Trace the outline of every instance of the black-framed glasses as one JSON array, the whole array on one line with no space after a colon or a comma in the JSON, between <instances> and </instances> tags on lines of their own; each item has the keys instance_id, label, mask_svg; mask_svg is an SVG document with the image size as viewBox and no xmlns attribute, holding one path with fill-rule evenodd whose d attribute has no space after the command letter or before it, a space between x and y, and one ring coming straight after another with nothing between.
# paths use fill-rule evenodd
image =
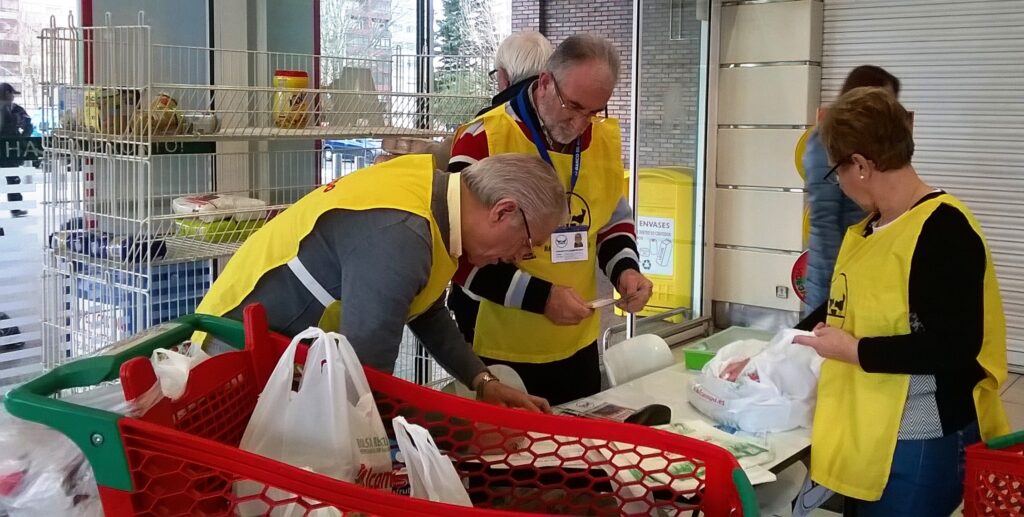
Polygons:
<instances>
[{"instance_id":1,"label":"black-framed glasses","mask_svg":"<svg viewBox=\"0 0 1024 517\"><path fill-rule=\"evenodd\" d=\"M838 169L851 158L847 157L837 162L831 168L828 172L823 178L825 182L830 183L834 185L839 185Z\"/></svg>"},{"instance_id":2,"label":"black-framed glasses","mask_svg":"<svg viewBox=\"0 0 1024 517\"><path fill-rule=\"evenodd\" d=\"M497 79L498 69L493 69L488 72L488 76L491 80L496 81Z\"/></svg>"},{"instance_id":3,"label":"black-framed glasses","mask_svg":"<svg viewBox=\"0 0 1024 517\"><path fill-rule=\"evenodd\" d=\"M607 112L607 106L591 111L586 111L578 108L574 108L567 105L562 95L554 75L550 75L553 83L556 95L560 103L561 108L574 114L575 115L588 118L588 119L593 117L604 118L604 114Z\"/></svg>"},{"instance_id":4,"label":"black-framed glasses","mask_svg":"<svg viewBox=\"0 0 1024 517\"><path fill-rule=\"evenodd\" d=\"M527 242L529 246L530 251L525 254L520 258L523 260L530 260L536 258L536 255L533 253L534 245L531 232L525 212L520 207L519 210L523 220L524 226L527 236Z\"/></svg>"}]
</instances>

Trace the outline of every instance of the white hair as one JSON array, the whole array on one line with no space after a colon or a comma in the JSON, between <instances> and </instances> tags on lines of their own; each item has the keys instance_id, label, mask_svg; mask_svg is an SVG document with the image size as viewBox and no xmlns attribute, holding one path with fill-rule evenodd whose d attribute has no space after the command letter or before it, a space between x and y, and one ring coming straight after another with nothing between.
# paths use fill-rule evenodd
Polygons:
<instances>
[{"instance_id":1,"label":"white hair","mask_svg":"<svg viewBox=\"0 0 1024 517\"><path fill-rule=\"evenodd\" d=\"M620 70L620 58L617 50L609 40L601 36L590 34L577 34L569 37L559 44L552 54L545 66L546 70L552 73L557 77L561 77L566 70L576 65L592 61L605 63L612 75L614 82L618 82Z\"/></svg>"},{"instance_id":2,"label":"white hair","mask_svg":"<svg viewBox=\"0 0 1024 517\"><path fill-rule=\"evenodd\" d=\"M511 153L490 156L462 170L462 179L468 188L485 206L492 207L503 199L511 199L519 206L532 226L541 227L556 226L566 220L568 210L565 189L553 168L546 162L536 155Z\"/></svg>"},{"instance_id":3,"label":"white hair","mask_svg":"<svg viewBox=\"0 0 1024 517\"><path fill-rule=\"evenodd\" d=\"M553 47L547 38L539 32L533 31L524 31L511 34L503 40L496 51L494 65L496 69L505 69L510 84L514 84L534 75L538 75L553 52Z\"/></svg>"}]
</instances>

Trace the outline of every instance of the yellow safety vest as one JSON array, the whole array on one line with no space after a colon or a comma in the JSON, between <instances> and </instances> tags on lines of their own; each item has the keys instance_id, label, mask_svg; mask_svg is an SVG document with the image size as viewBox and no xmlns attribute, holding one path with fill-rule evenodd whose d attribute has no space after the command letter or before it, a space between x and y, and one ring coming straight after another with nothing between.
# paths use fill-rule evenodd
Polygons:
<instances>
[{"instance_id":1,"label":"yellow safety vest","mask_svg":"<svg viewBox=\"0 0 1024 517\"><path fill-rule=\"evenodd\" d=\"M457 268L457 259L449 255L431 208L433 185L433 165L431 155L410 155L362 169L315 190L275 217L245 241L201 302L196 312L220 316L237 307L254 288L263 275L280 266L294 264L302 239L312 231L317 220L325 213L333 209L364 210L383 208L401 210L423 217L428 221L432 239L432 264L428 283L414 298L408 312L410 320L426 311L444 292ZM337 329L340 322L340 300L335 300L325 310L319 326L329 329ZM453 175L450 181L458 181L458 175ZM461 207L449 207L451 211Z\"/></svg>"},{"instance_id":2,"label":"yellow safety vest","mask_svg":"<svg viewBox=\"0 0 1024 517\"><path fill-rule=\"evenodd\" d=\"M591 144L581 154L581 168L571 206L572 216L580 216L583 210L587 211L585 223L589 221L588 243L589 255L586 261L555 264L551 262L550 243L535 251L537 258L517 263L519 269L554 284L573 287L584 300L596 298L596 238L598 230L609 222L621 197L622 182L621 135L616 119L593 119ZM506 307L483 299L480 305L475 328L474 349L480 356L514 362L545 363L569 357L596 339L599 332L599 318L596 314L575 326L557 326L543 315ZM477 121L483 122L487 138L489 155L512 153L538 154L536 147L502 105L482 115ZM550 152L554 167L568 190L573 154ZM583 198L588 206L584 206L579 197Z\"/></svg>"},{"instance_id":3,"label":"yellow safety vest","mask_svg":"<svg viewBox=\"0 0 1024 517\"><path fill-rule=\"evenodd\" d=\"M868 501L879 500L888 480L911 375L866 373L859 366L835 360L826 360L821 369L812 437L811 474L815 481L841 494ZM952 196L943 194L918 205L881 230L867 237L863 236L868 220L851 227L847 232L836 263L832 282L827 323L859 337L904 335L910 333L908 291L912 258L923 224L940 204L952 205L966 216L974 230L981 236L980 227L966 207ZM1010 432L998 389L1007 376L1005 320L991 256L985 238L986 269L984 283L984 339L978 359L986 374L973 391L982 436L986 439Z\"/></svg>"}]
</instances>

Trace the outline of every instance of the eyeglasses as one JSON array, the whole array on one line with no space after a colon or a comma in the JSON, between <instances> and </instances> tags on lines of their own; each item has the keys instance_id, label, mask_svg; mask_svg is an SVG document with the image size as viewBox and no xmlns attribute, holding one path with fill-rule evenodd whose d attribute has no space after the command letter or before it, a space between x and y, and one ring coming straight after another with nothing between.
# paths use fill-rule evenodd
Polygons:
<instances>
[{"instance_id":1,"label":"eyeglasses","mask_svg":"<svg viewBox=\"0 0 1024 517\"><path fill-rule=\"evenodd\" d=\"M596 110L588 111L578 108L574 108L567 105L562 95L554 75L551 75L552 82L554 86L556 95L560 103L561 108L577 116L589 118L595 117L604 118L602 115L607 112L607 106L600 108Z\"/></svg>"},{"instance_id":2,"label":"eyeglasses","mask_svg":"<svg viewBox=\"0 0 1024 517\"><path fill-rule=\"evenodd\" d=\"M843 164L849 161L850 157L848 157L838 161L828 172L823 178L825 182L830 183L834 185L839 185L838 170Z\"/></svg>"},{"instance_id":3,"label":"eyeglasses","mask_svg":"<svg viewBox=\"0 0 1024 517\"><path fill-rule=\"evenodd\" d=\"M497 75L499 71L498 69L493 69L488 72L488 76L491 80L496 81L497 79Z\"/></svg>"},{"instance_id":4,"label":"eyeglasses","mask_svg":"<svg viewBox=\"0 0 1024 517\"><path fill-rule=\"evenodd\" d=\"M527 242L529 246L530 251L525 254L520 258L523 260L531 260L537 257L533 252L534 247L534 243L532 239L532 236L525 212L519 207L519 211L522 217L525 229L527 236Z\"/></svg>"}]
</instances>

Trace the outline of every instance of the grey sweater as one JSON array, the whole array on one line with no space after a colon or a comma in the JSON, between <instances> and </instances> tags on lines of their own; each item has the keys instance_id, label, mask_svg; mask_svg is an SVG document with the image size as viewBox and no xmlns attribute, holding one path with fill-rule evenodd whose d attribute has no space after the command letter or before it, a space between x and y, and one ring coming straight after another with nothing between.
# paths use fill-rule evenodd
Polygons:
<instances>
[{"instance_id":1,"label":"grey sweater","mask_svg":"<svg viewBox=\"0 0 1024 517\"><path fill-rule=\"evenodd\" d=\"M335 209L320 216L312 231L300 243L299 258L315 279L335 298L343 301L340 329L336 329L348 339L363 364L388 373L393 371L409 309L413 299L427 284L432 262L432 241L428 220L397 209L377 209L358 211ZM271 329L290 336L317 325L324 308L285 264L264 274L255 288L240 305L226 314L228 318L241 319L242 309L250 303L259 302L265 306ZM425 312L407 324L444 369L467 386L485 367L465 341L444 305L442 296ZM450 246L446 192L449 176L438 172L434 178L432 210L446 246Z\"/></svg>"}]
</instances>

